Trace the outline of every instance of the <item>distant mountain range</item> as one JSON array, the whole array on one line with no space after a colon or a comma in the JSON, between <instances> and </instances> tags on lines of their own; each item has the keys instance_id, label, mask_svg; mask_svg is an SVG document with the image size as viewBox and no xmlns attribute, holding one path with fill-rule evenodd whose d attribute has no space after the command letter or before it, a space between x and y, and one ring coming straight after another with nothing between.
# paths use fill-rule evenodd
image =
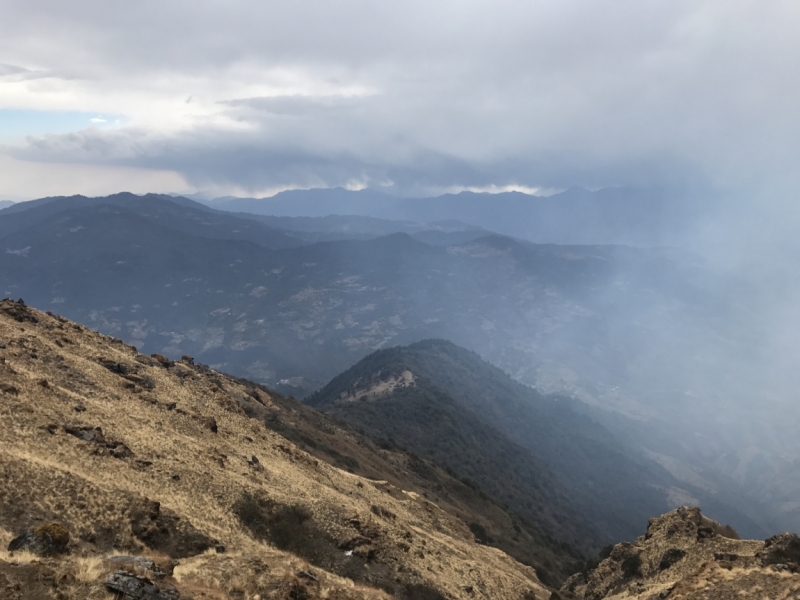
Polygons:
<instances>
[{"instance_id":1,"label":"distant mountain range","mask_svg":"<svg viewBox=\"0 0 800 600\"><path fill-rule=\"evenodd\" d=\"M4 209L14 204L14 202L6 200L0 200L0 210Z\"/></svg>"},{"instance_id":2,"label":"distant mountain range","mask_svg":"<svg viewBox=\"0 0 800 600\"><path fill-rule=\"evenodd\" d=\"M372 190L350 191L342 188L287 191L264 199L224 197L206 201L209 206L224 210L276 216L291 216L321 217L331 215L356 215L385 219L424 222L458 220L473 226L539 243L578 244L629 244L649 246L674 242L699 213L701 204L667 191L630 188L607 188L593 192L577 187L548 197L511 192L493 194L466 192L429 198L398 198ZM706 211L710 202L706 197L702 205Z\"/></svg>"}]
</instances>

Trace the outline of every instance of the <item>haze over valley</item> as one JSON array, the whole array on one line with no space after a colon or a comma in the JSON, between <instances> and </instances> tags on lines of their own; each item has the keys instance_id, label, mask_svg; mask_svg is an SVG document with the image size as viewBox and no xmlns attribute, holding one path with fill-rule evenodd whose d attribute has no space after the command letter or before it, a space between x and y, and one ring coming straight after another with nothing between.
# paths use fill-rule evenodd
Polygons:
<instances>
[{"instance_id":1,"label":"haze over valley","mask_svg":"<svg viewBox=\"0 0 800 600\"><path fill-rule=\"evenodd\" d=\"M800 440L800 349L796 108L799 10L790 3L586 3L339 3L335 5L146 3L115 8L84 0L74 5L12 2L0 9L0 337L0 517L0 598L261 600L268 598L550 599L793 597L800 589Z\"/></svg>"}]
</instances>

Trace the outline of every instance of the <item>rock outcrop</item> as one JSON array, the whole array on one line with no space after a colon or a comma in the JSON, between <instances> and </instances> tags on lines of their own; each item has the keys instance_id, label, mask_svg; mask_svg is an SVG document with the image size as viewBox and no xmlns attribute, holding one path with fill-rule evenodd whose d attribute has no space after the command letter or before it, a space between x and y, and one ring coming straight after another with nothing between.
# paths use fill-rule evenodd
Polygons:
<instances>
[{"instance_id":1,"label":"rock outcrop","mask_svg":"<svg viewBox=\"0 0 800 600\"><path fill-rule=\"evenodd\" d=\"M797 569L800 558L800 538L790 533L775 536L765 541L740 540L733 530L706 517L695 507L682 507L649 522L646 534L632 543L620 543L609 549L600 564L588 572L575 575L568 580L559 592L559 597L586 600L628 599L655 600L724 600L730 598L759 598L772 599L796 597L800 592L800 574Z\"/></svg>"}]
</instances>

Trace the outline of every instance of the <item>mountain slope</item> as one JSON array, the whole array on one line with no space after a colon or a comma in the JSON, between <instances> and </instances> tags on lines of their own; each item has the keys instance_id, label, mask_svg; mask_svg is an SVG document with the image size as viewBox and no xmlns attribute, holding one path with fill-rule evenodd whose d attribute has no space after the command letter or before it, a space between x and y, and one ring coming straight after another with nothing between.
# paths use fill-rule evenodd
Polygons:
<instances>
[{"instance_id":1,"label":"mountain slope","mask_svg":"<svg viewBox=\"0 0 800 600\"><path fill-rule=\"evenodd\" d=\"M335 439L346 438L352 446L362 445L360 457L368 470L393 462L390 477L395 481L415 481L398 453L379 455L353 433L275 393L213 371L186 358L174 363L161 356L149 357L117 340L9 300L0 301L0 488L0 538L7 544L15 534L44 525L69 532L68 557L32 560L27 554L0 553L0 587L29 576L37 582L50 575L57 592L83 598L105 598L102 579L115 568L104 556L144 552L168 569L172 558L180 561L172 576L157 585L174 584L185 597L226 600L271 590L280 597L317 596L327 588L334 598L385 598L379 587L398 598L548 597L533 569L517 563L501 551L476 543L466 523L413 491L347 472L307 453L273 429L291 430L298 419L308 425L313 419ZM94 565L90 575L73 576L88 564ZM355 588L342 577L353 579L362 586Z\"/></svg>"},{"instance_id":2,"label":"mountain slope","mask_svg":"<svg viewBox=\"0 0 800 600\"><path fill-rule=\"evenodd\" d=\"M507 504L553 536L589 551L610 541L576 510L568 492L545 464L526 449L512 442L486 422L420 377L408 375L408 385L404 381L405 370L394 375L383 369L367 388L349 387L359 399L348 394L334 402L323 401L328 387L306 400L309 404L385 440L387 445L399 445L436 461L466 480L474 482L497 500Z\"/></svg>"},{"instance_id":3,"label":"mountain slope","mask_svg":"<svg viewBox=\"0 0 800 600\"><path fill-rule=\"evenodd\" d=\"M668 509L668 493L680 484L659 465L643 457L639 449L621 444L606 428L577 410L578 405L563 398L546 397L514 380L473 353L443 340L427 340L410 345L379 351L367 357L307 399L308 404L346 420L376 435L393 435L398 442L456 470L461 476L473 477L483 487L525 514L524 493L515 498L510 482L517 478L557 490L555 478L546 476L552 468L572 501L562 503L588 518L591 524L611 539L624 539L652 514ZM539 472L527 471L519 463L536 464ZM726 509L745 523L749 520L732 509ZM583 537L590 539L584 525Z\"/></svg>"}]
</instances>

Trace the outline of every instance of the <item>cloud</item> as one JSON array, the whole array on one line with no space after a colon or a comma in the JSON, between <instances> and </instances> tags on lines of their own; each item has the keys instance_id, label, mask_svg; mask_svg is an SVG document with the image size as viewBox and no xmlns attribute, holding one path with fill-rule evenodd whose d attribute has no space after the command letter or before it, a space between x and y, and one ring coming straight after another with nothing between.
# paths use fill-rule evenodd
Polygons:
<instances>
[{"instance_id":1,"label":"cloud","mask_svg":"<svg viewBox=\"0 0 800 600\"><path fill-rule=\"evenodd\" d=\"M573 0L530 3L474 1L428 3L417 1L376 3L359 0L303 3L139 2L103 11L104 3L84 0L67 6L53 1L33 19L31 3L13 0L5 4L0 22L0 59L50 74L47 78L0 81L1 106L126 115L125 125L114 130L40 134L13 149L17 159L179 171L191 186L256 192L267 189L391 181L397 194L453 189L560 189L574 185L698 185L735 190L789 189L798 184L799 116L794 106L800 84L792 69L800 57L800 6L793 2L693 1L618 2L613 5Z\"/></svg>"},{"instance_id":2,"label":"cloud","mask_svg":"<svg viewBox=\"0 0 800 600\"><path fill-rule=\"evenodd\" d=\"M0 64L0 77L11 75L15 75L27 73L32 72L29 70L19 66L4 64Z\"/></svg>"},{"instance_id":3,"label":"cloud","mask_svg":"<svg viewBox=\"0 0 800 600\"><path fill-rule=\"evenodd\" d=\"M89 196L101 196L124 191L141 194L151 192L163 193L188 190L189 185L180 173L159 169L149 169L89 164L43 163L16 160L11 156L0 154L0 179L2 186L0 193L5 199L26 200L32 198L31 189L36 191L35 197L81 194Z\"/></svg>"}]
</instances>

